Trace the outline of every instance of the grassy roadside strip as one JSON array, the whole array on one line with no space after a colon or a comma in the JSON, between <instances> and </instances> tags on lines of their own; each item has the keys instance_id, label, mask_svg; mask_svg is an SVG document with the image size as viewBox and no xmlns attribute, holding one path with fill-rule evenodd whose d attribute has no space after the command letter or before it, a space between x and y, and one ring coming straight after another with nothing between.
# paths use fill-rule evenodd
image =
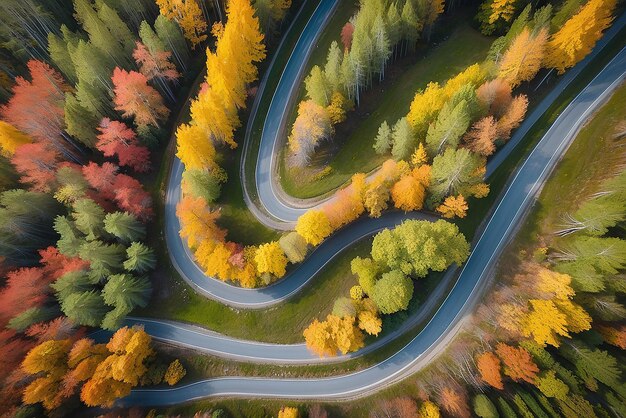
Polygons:
<instances>
[{"instance_id":1,"label":"grassy roadside strip","mask_svg":"<svg viewBox=\"0 0 626 418\"><path fill-rule=\"evenodd\" d=\"M606 105L597 112L579 134L547 182L535 206L524 223L520 234L506 247L503 259L512 260L516 259L522 251L529 251L540 235L551 234L554 226L559 222L558 214L576 209L581 195L591 194L609 167L621 162L615 157L617 144L610 140L610 128L626 105L626 85L622 85ZM227 408L232 417L257 417L274 416L281 405L299 406L298 401L220 399L200 401L163 410L171 415L181 414L185 416L190 415L199 410L206 410L216 407ZM401 396L417 397L420 393L414 382L419 373L411 378L388 388L376 394L357 401L325 404L324 406L331 416L368 416L370 412L381 399L389 399ZM195 375L205 366L209 377L220 368L219 361L215 363L211 360L197 360L198 369L190 373L190 377ZM266 368L250 368L246 365L229 362L227 367L235 373L259 373ZM267 374L273 376L289 376L300 368L275 367ZM498 267L497 275L514 273L515 263L506 262ZM312 368L306 368L301 376L311 376Z\"/></svg>"}]
</instances>

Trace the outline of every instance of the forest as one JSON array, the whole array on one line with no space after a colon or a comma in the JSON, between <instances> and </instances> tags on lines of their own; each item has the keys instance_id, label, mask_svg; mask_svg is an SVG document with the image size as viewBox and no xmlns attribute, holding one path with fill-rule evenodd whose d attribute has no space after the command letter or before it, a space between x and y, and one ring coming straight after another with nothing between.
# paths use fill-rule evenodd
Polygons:
<instances>
[{"instance_id":1,"label":"forest","mask_svg":"<svg viewBox=\"0 0 626 418\"><path fill-rule=\"evenodd\" d=\"M626 181L621 142L626 138L625 89L618 84L573 140L531 210L479 290L480 297L438 355L413 375L357 402L327 403L323 396L309 401L232 401L220 398L157 409L127 404L145 391L180 389L190 383L218 377L231 366L249 376L329 377L374 368L426 328L436 309L419 323L408 320L444 303L515 170L551 125L543 119L524 132L524 124L574 68L584 64L598 73L610 60L584 63L625 10L616 0L559 0L549 1L337 0L318 32L316 51L309 52L276 135L270 174L280 202L298 215L290 220L273 215L260 196L261 188L247 191L245 161L255 161L262 144L254 124L267 114L262 101L274 99L272 70L288 61L283 50L300 42L298 22L316 14L326 1L255 0L3 0L0 5L0 309L2 368L1 417L117 416L440 417L626 417L625 357ZM217 350L152 335L155 331L141 325L141 315L174 325L172 289L183 289L186 310L212 314L199 325L227 323L215 306L242 322L239 336L256 322L272 323L276 309L298 309L291 294L309 292L311 308L298 318L287 343L299 342L318 363L242 365ZM314 280L334 267L332 292L320 294L307 280L293 292L253 314L186 278L169 240L180 240L189 263L203 275L203 284L266 295L294 280L341 237L369 222L384 224L352 239L352 251L342 248L310 276ZM386 90L414 65L429 65L429 55L446 43L451 25L462 20L489 47L470 63L454 60L445 76L420 76L419 85L403 85L411 101L385 113ZM293 197L283 187L290 176L315 189L331 174L343 148L349 149L353 133L369 165L343 175L346 180L313 198ZM188 320L180 326L215 335L224 328L201 329ZM500 152L509 152L502 169L489 170ZM181 163L180 188L172 185L175 163ZM168 236L170 208L175 214L176 237ZM623 29L605 48L623 47ZM518 134L524 147L505 151ZM243 342L275 338L252 335ZM321 363L346 358L347 365ZM360 125L371 127L365 136L357 130Z\"/></svg>"}]
</instances>

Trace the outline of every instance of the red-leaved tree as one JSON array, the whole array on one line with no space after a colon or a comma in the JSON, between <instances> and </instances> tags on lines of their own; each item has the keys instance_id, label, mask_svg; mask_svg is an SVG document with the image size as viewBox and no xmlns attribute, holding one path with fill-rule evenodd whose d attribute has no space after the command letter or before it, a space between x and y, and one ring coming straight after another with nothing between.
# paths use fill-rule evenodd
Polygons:
<instances>
[{"instance_id":1,"label":"red-leaved tree","mask_svg":"<svg viewBox=\"0 0 626 418\"><path fill-rule=\"evenodd\" d=\"M114 99L115 109L122 112L124 117L134 117L137 126L142 127L150 125L159 126L159 121L167 117L170 112L163 103L161 95L152 87L148 85L146 76L138 72L132 71L129 72L116 67L113 73L112 80L114 87Z\"/></svg>"},{"instance_id":2,"label":"red-leaved tree","mask_svg":"<svg viewBox=\"0 0 626 418\"><path fill-rule=\"evenodd\" d=\"M13 89L13 94L8 103L0 108L0 116L6 121L35 139L41 141L50 141L60 146L63 142L61 136L64 126L64 108L65 92L68 88L61 75L44 62L32 60L27 63L31 80L29 81L20 76L16 77Z\"/></svg>"},{"instance_id":3,"label":"red-leaved tree","mask_svg":"<svg viewBox=\"0 0 626 418\"><path fill-rule=\"evenodd\" d=\"M150 152L145 146L141 146L134 131L123 122L116 121L112 121L108 118L103 118L98 129L100 132L96 146L106 157L110 157L117 156L120 165L129 167L138 172L147 172L150 168Z\"/></svg>"},{"instance_id":4,"label":"red-leaved tree","mask_svg":"<svg viewBox=\"0 0 626 418\"><path fill-rule=\"evenodd\" d=\"M52 189L55 180L55 176L61 157L57 151L47 144L42 142L36 142L19 146L11 159L11 162L20 176L20 182L31 185L31 189L35 191L48 192Z\"/></svg>"}]
</instances>

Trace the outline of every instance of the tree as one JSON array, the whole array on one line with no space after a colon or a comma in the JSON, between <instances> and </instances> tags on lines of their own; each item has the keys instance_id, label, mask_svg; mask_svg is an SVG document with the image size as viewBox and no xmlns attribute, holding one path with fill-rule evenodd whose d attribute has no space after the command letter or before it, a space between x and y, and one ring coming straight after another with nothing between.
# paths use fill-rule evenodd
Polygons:
<instances>
[{"instance_id":1,"label":"tree","mask_svg":"<svg viewBox=\"0 0 626 418\"><path fill-rule=\"evenodd\" d=\"M200 198L184 197L178 205L176 212L181 224L181 237L186 238L190 247L193 248L206 241L217 242L221 242L225 239L226 232L218 227L216 222L219 217L219 212L215 211L210 211L205 202Z\"/></svg>"},{"instance_id":2,"label":"tree","mask_svg":"<svg viewBox=\"0 0 626 418\"><path fill-rule=\"evenodd\" d=\"M431 172L432 176L432 182L430 186L433 201L437 202L447 195L457 195L483 197L487 194L481 186L485 169L483 159L476 155L465 149L459 149L447 148L443 154L438 155L434 158Z\"/></svg>"},{"instance_id":3,"label":"tree","mask_svg":"<svg viewBox=\"0 0 626 418\"><path fill-rule=\"evenodd\" d=\"M519 95L513 99L507 109L505 114L498 120L497 125L498 137L507 140L510 136L512 130L518 127L525 116L528 104L528 98L524 95Z\"/></svg>"},{"instance_id":4,"label":"tree","mask_svg":"<svg viewBox=\"0 0 626 418\"><path fill-rule=\"evenodd\" d=\"M597 349L591 350L585 347L579 347L574 345L562 346L560 351L563 356L575 365L577 374L585 381L586 385L593 387L597 387L597 383L591 383L594 379L609 387L616 387L620 385L621 371L617 359L605 351Z\"/></svg>"},{"instance_id":5,"label":"tree","mask_svg":"<svg viewBox=\"0 0 626 418\"><path fill-rule=\"evenodd\" d=\"M11 161L14 166L17 173L21 175L20 182L25 183L30 185L31 190L42 192L49 192L53 186L58 165L61 159L60 154L47 144L34 142L36 143L23 144L16 149Z\"/></svg>"},{"instance_id":6,"label":"tree","mask_svg":"<svg viewBox=\"0 0 626 418\"><path fill-rule=\"evenodd\" d=\"M393 230L386 229L376 235L372 244L371 256L377 264L387 266L390 270L399 269L405 274L415 277L425 277L429 270L443 271L453 263L460 265L467 257L469 250L469 245L455 224L440 220L433 223L427 221L407 220Z\"/></svg>"},{"instance_id":7,"label":"tree","mask_svg":"<svg viewBox=\"0 0 626 418\"><path fill-rule=\"evenodd\" d=\"M605 325L599 325L597 329L604 339L604 341L619 348L626 349L626 325L617 325L613 326Z\"/></svg>"},{"instance_id":8,"label":"tree","mask_svg":"<svg viewBox=\"0 0 626 418\"><path fill-rule=\"evenodd\" d=\"M467 144L467 146L471 151L484 156L490 156L495 150L495 140L497 139L498 131L496 120L493 116L488 116L481 119L474 124L469 132L465 135L464 140Z\"/></svg>"},{"instance_id":9,"label":"tree","mask_svg":"<svg viewBox=\"0 0 626 418\"><path fill-rule=\"evenodd\" d=\"M10 124L0 120L0 144L1 154L6 157L11 157L19 146L32 142L31 138L27 135L23 133Z\"/></svg>"},{"instance_id":10,"label":"tree","mask_svg":"<svg viewBox=\"0 0 626 418\"><path fill-rule=\"evenodd\" d=\"M325 107L329 105L331 99L332 91L326 79L325 73L319 66L315 65L305 80L305 87L307 92L307 96L316 104L320 106Z\"/></svg>"},{"instance_id":11,"label":"tree","mask_svg":"<svg viewBox=\"0 0 626 418\"><path fill-rule=\"evenodd\" d=\"M219 198L221 191L221 184L226 181L226 174L224 171L215 169L186 169L183 173L181 186L184 194L192 197L204 199L207 203L212 203Z\"/></svg>"},{"instance_id":12,"label":"tree","mask_svg":"<svg viewBox=\"0 0 626 418\"><path fill-rule=\"evenodd\" d=\"M441 205L437 207L437 211L445 218L454 218L455 216L460 218L464 218L467 213L468 207L467 203L462 195L456 196L448 196Z\"/></svg>"},{"instance_id":13,"label":"tree","mask_svg":"<svg viewBox=\"0 0 626 418\"><path fill-rule=\"evenodd\" d=\"M289 261L294 264L297 263L302 262L306 256L308 251L307 241L296 231L292 231L285 235L280 238L278 242L285 255Z\"/></svg>"},{"instance_id":14,"label":"tree","mask_svg":"<svg viewBox=\"0 0 626 418\"><path fill-rule=\"evenodd\" d=\"M529 352L522 347L517 347L510 346L501 342L496 345L496 353L503 363L504 374L508 376L516 382L524 381L533 384L539 371L539 369L533 360Z\"/></svg>"},{"instance_id":15,"label":"tree","mask_svg":"<svg viewBox=\"0 0 626 418\"><path fill-rule=\"evenodd\" d=\"M476 415L482 418L498 418L499 415L495 406L487 396L483 394L479 394L474 397L473 401L473 405L474 411Z\"/></svg>"},{"instance_id":16,"label":"tree","mask_svg":"<svg viewBox=\"0 0 626 418\"><path fill-rule=\"evenodd\" d=\"M119 208L134 215L143 221L151 219L153 215L152 206L152 200L150 194L144 190L141 183L135 179L125 174L118 174L115 178L113 186L114 190L114 194L113 199Z\"/></svg>"},{"instance_id":17,"label":"tree","mask_svg":"<svg viewBox=\"0 0 626 418\"><path fill-rule=\"evenodd\" d=\"M215 170L218 164L215 162L216 154L215 148L200 126L196 125L181 124L176 131L177 145L177 157L183 162L186 170L204 170L202 169Z\"/></svg>"},{"instance_id":18,"label":"tree","mask_svg":"<svg viewBox=\"0 0 626 418\"><path fill-rule=\"evenodd\" d=\"M145 127L152 125L158 127L160 121L164 119L169 115L169 111L163 103L163 99L155 89L147 84L147 78L140 73L133 71L128 72L116 66L113 72L112 80L114 87L114 99L115 109L121 111L124 117L134 117L138 127Z\"/></svg>"},{"instance_id":19,"label":"tree","mask_svg":"<svg viewBox=\"0 0 626 418\"><path fill-rule=\"evenodd\" d=\"M332 231L328 218L324 212L320 210L308 210L307 212L299 217L296 225L295 230L307 243L315 246L321 243Z\"/></svg>"},{"instance_id":20,"label":"tree","mask_svg":"<svg viewBox=\"0 0 626 418\"><path fill-rule=\"evenodd\" d=\"M351 47L354 31L354 25L350 22L346 22L341 31L341 40L344 47L344 50L349 51Z\"/></svg>"},{"instance_id":21,"label":"tree","mask_svg":"<svg viewBox=\"0 0 626 418\"><path fill-rule=\"evenodd\" d=\"M329 117L332 125L334 125L343 122L346 118L346 114L347 110L351 109L353 105L342 93L338 92L334 92L331 97L330 103L326 108Z\"/></svg>"},{"instance_id":22,"label":"tree","mask_svg":"<svg viewBox=\"0 0 626 418\"><path fill-rule=\"evenodd\" d=\"M119 244L108 244L98 240L93 240L82 243L79 248L78 253L80 258L90 263L91 273L95 278L100 279L112 274L119 269L122 264L124 258L125 248Z\"/></svg>"},{"instance_id":23,"label":"tree","mask_svg":"<svg viewBox=\"0 0 626 418\"><path fill-rule=\"evenodd\" d=\"M259 273L269 273L279 278L283 276L286 271L287 259L282 249L277 241L273 241L273 242L260 245L257 250L254 259L256 263Z\"/></svg>"},{"instance_id":24,"label":"tree","mask_svg":"<svg viewBox=\"0 0 626 418\"><path fill-rule=\"evenodd\" d=\"M355 324L355 318L350 316L342 318L332 315L328 315L325 321L321 322L315 319L303 333L306 341L307 347L320 356L335 356L338 350L344 354L357 350L363 346L363 334Z\"/></svg>"},{"instance_id":25,"label":"tree","mask_svg":"<svg viewBox=\"0 0 626 418\"><path fill-rule=\"evenodd\" d=\"M15 77L15 84L12 89L13 94L6 104L0 107L0 115L4 121L37 141L47 142L54 145L60 149L65 149L69 146L61 138L64 125L64 105L65 93L69 88L65 83L61 75L44 62L34 60L30 60L27 64L31 80L29 81L20 76Z\"/></svg>"},{"instance_id":26,"label":"tree","mask_svg":"<svg viewBox=\"0 0 626 418\"><path fill-rule=\"evenodd\" d=\"M207 28L207 23L200 8L195 0L155 0L158 6L161 14L168 19L176 21L180 26L184 32L185 38L191 43L193 49L207 38L206 32Z\"/></svg>"},{"instance_id":27,"label":"tree","mask_svg":"<svg viewBox=\"0 0 626 418\"><path fill-rule=\"evenodd\" d=\"M544 52L548 37L548 33L547 29L542 29L533 35L529 29L525 28L513 41L511 45L505 53L500 64L499 77L507 81L514 88L522 82L532 80L541 68L544 58Z\"/></svg>"},{"instance_id":28,"label":"tree","mask_svg":"<svg viewBox=\"0 0 626 418\"><path fill-rule=\"evenodd\" d=\"M604 30L609 26L613 19L612 14L616 4L615 0L594 0L586 3L575 15L568 19L560 30L553 35L547 45L548 52L546 58L546 65L557 69L560 74L581 60L590 52L597 41L601 37Z\"/></svg>"},{"instance_id":29,"label":"tree","mask_svg":"<svg viewBox=\"0 0 626 418\"><path fill-rule=\"evenodd\" d=\"M443 387L439 396L440 403L445 411L456 416L469 418L470 414L466 392L459 386L457 387Z\"/></svg>"},{"instance_id":30,"label":"tree","mask_svg":"<svg viewBox=\"0 0 626 418\"><path fill-rule=\"evenodd\" d=\"M374 301L382 313L389 314L397 312L401 310L406 310L413 295L413 281L400 270L393 270L383 274L381 278L374 285L371 296Z\"/></svg>"},{"instance_id":31,"label":"tree","mask_svg":"<svg viewBox=\"0 0 626 418\"><path fill-rule=\"evenodd\" d=\"M481 84L476 92L478 101L483 107L487 109L488 113L497 117L501 117L507 109L512 101L511 88L510 84L499 77Z\"/></svg>"},{"instance_id":32,"label":"tree","mask_svg":"<svg viewBox=\"0 0 626 418\"><path fill-rule=\"evenodd\" d=\"M444 105L439 114L435 122L429 126L426 138L426 147L430 155L433 156L443 153L447 148L456 149L460 138L467 131L470 121L467 102L462 99L457 105L451 101Z\"/></svg>"},{"instance_id":33,"label":"tree","mask_svg":"<svg viewBox=\"0 0 626 418\"><path fill-rule=\"evenodd\" d=\"M175 385L186 375L186 371L184 367L178 359L171 362L167 369L165 373L164 380L171 386Z\"/></svg>"},{"instance_id":34,"label":"tree","mask_svg":"<svg viewBox=\"0 0 626 418\"><path fill-rule=\"evenodd\" d=\"M351 262L351 272L356 275L357 275L359 284L363 290L367 295L371 295L376 281L376 277L379 272L379 266L370 258L355 257Z\"/></svg>"},{"instance_id":35,"label":"tree","mask_svg":"<svg viewBox=\"0 0 626 418\"><path fill-rule=\"evenodd\" d=\"M122 212L113 212L105 215L104 222L104 230L125 242L130 242L139 240L144 238L146 233L145 227L133 214Z\"/></svg>"},{"instance_id":36,"label":"tree","mask_svg":"<svg viewBox=\"0 0 626 418\"><path fill-rule=\"evenodd\" d=\"M567 326L567 319L563 313L561 313L553 301L549 300L536 300L530 300L532 309L526 317L522 321L522 334L527 337L532 336L537 343L543 346L549 344L558 347L560 344L558 336L569 337Z\"/></svg>"},{"instance_id":37,"label":"tree","mask_svg":"<svg viewBox=\"0 0 626 418\"><path fill-rule=\"evenodd\" d=\"M93 240L98 238L103 235L104 229L104 211L97 203L90 199L85 198L75 201L72 207L72 218L77 229L84 234L87 240Z\"/></svg>"},{"instance_id":38,"label":"tree","mask_svg":"<svg viewBox=\"0 0 626 418\"><path fill-rule=\"evenodd\" d=\"M154 269L156 265L156 257L153 250L140 242L134 242L127 248L126 253L127 257L123 264L124 269L140 273L144 273Z\"/></svg>"},{"instance_id":39,"label":"tree","mask_svg":"<svg viewBox=\"0 0 626 418\"><path fill-rule=\"evenodd\" d=\"M550 370L543 373L536 378L536 387L540 390L542 394L549 398L555 398L563 400L569 391L568 386L561 380L556 377L556 373L554 370Z\"/></svg>"},{"instance_id":40,"label":"tree","mask_svg":"<svg viewBox=\"0 0 626 418\"><path fill-rule=\"evenodd\" d=\"M426 400L420 405L419 412L419 418L439 418L441 415L438 406L434 403L430 401Z\"/></svg>"},{"instance_id":41,"label":"tree","mask_svg":"<svg viewBox=\"0 0 626 418\"><path fill-rule=\"evenodd\" d=\"M435 116L441 109L444 105L446 100L446 96L442 87L437 82L430 82L423 91L421 90L417 92L411 104L407 119L415 134L420 136L426 133L429 124Z\"/></svg>"},{"instance_id":42,"label":"tree","mask_svg":"<svg viewBox=\"0 0 626 418\"><path fill-rule=\"evenodd\" d=\"M418 146L415 150L411 157L411 162L416 168L418 170L422 171L424 166L428 163L428 157L424 146L421 141ZM428 181L423 183L430 183L430 178L428 175ZM429 165L428 170L431 169ZM430 170L429 173L430 175Z\"/></svg>"},{"instance_id":43,"label":"tree","mask_svg":"<svg viewBox=\"0 0 626 418\"><path fill-rule=\"evenodd\" d=\"M23 400L25 404L33 404L41 402L47 410L54 409L60 405L64 397L61 389L62 379L67 370L67 358L68 352L71 346L71 340L53 340L47 341L31 349L27 354L22 363L22 370L27 374L40 376L33 381L25 388L24 393Z\"/></svg>"},{"instance_id":44,"label":"tree","mask_svg":"<svg viewBox=\"0 0 626 418\"><path fill-rule=\"evenodd\" d=\"M294 163L299 166L304 166L309 163L311 156L320 142L329 138L332 134L333 130L330 122L330 118L326 109L311 100L301 102L298 108L298 116L295 120L289 140L290 149L294 155Z\"/></svg>"},{"instance_id":45,"label":"tree","mask_svg":"<svg viewBox=\"0 0 626 418\"><path fill-rule=\"evenodd\" d=\"M477 367L482 380L497 389L503 390L504 388L501 375L501 361L491 352L484 352L477 357Z\"/></svg>"},{"instance_id":46,"label":"tree","mask_svg":"<svg viewBox=\"0 0 626 418\"><path fill-rule=\"evenodd\" d=\"M112 121L108 118L103 118L98 128L100 133L97 137L98 140L96 146L106 157L118 156L120 166L127 166L138 172L145 172L149 170L150 166L150 152L146 147L139 145L137 137L134 131L123 122Z\"/></svg>"},{"instance_id":47,"label":"tree","mask_svg":"<svg viewBox=\"0 0 626 418\"><path fill-rule=\"evenodd\" d=\"M176 69L175 65L170 61L172 53L161 49L149 49L144 43L137 41L135 49L133 52L133 58L139 67L140 71L148 80L159 79L170 81L175 81L180 77L180 73Z\"/></svg>"},{"instance_id":48,"label":"tree","mask_svg":"<svg viewBox=\"0 0 626 418\"><path fill-rule=\"evenodd\" d=\"M278 418L297 418L299 417L299 413L297 408L292 407L288 407L282 406L278 413Z\"/></svg>"},{"instance_id":49,"label":"tree","mask_svg":"<svg viewBox=\"0 0 626 418\"><path fill-rule=\"evenodd\" d=\"M382 321L374 312L368 311L363 311L358 314L358 320L359 328L366 332L367 334L377 336L382 329Z\"/></svg>"},{"instance_id":50,"label":"tree","mask_svg":"<svg viewBox=\"0 0 626 418\"><path fill-rule=\"evenodd\" d=\"M78 324L95 327L100 325L107 310L105 306L104 301L99 293L93 290L77 293L72 293L68 296L60 301L62 311L69 319Z\"/></svg>"},{"instance_id":51,"label":"tree","mask_svg":"<svg viewBox=\"0 0 626 418\"><path fill-rule=\"evenodd\" d=\"M415 148L416 141L411 128L406 117L400 119L394 124L391 136L392 142L393 144L391 152L394 158L399 159L407 159Z\"/></svg>"},{"instance_id":52,"label":"tree","mask_svg":"<svg viewBox=\"0 0 626 418\"><path fill-rule=\"evenodd\" d=\"M416 175L417 171L415 169L414 171L401 177L399 181L395 183L391 189L391 196L394 202L394 206L405 211L410 211L419 210L423 207L423 203L425 196L425 188Z\"/></svg>"}]
</instances>

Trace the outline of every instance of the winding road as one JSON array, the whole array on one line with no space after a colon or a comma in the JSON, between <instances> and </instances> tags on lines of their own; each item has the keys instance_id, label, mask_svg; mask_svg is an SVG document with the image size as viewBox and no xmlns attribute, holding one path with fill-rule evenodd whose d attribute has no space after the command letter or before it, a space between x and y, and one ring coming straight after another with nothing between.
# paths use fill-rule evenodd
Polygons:
<instances>
[{"instance_id":1,"label":"winding road","mask_svg":"<svg viewBox=\"0 0 626 418\"><path fill-rule=\"evenodd\" d=\"M379 364L362 371L341 376L317 379L284 379L233 377L210 379L178 387L163 389L138 389L119 403L125 405L170 405L204 397L230 395L250 397L310 398L341 399L364 395L401 379L423 366L454 334L455 329L476 300L480 286L506 243L520 224L546 179L591 113L603 103L626 76L626 47L583 90L561 114L524 162L506 188L462 270L455 285L429 322L415 338L395 354ZM316 249L309 258L285 279L265 289L245 290L208 278L199 270L178 234L178 221L175 215L175 206L180 196L180 163L175 162L169 184L166 205L166 239L172 261L183 277L202 293L233 306L249 308L266 307L292 296L336 255L354 242L383 228L394 226L409 217L421 217L426 215L389 212L379 219L361 219L338 232ZM155 338L229 357L268 362L309 362L312 356L300 345L276 345L237 340L191 326L166 321L137 318L129 321L145 324L147 330ZM571 70L529 116L511 140L488 164L489 175L511 153L533 124L591 59L592 55ZM310 50L337 0L322 0L300 38L295 51L301 47ZM303 209L282 202L279 209L267 204L273 198L262 191L272 189L270 169L267 179L269 189L259 186L267 182L258 180L259 194L267 212L282 220ZM593 54L598 54L606 44L626 23L626 14L617 21L595 48ZM288 95L294 93L301 69L288 74L284 73L276 92L284 82L290 87L283 91ZM279 127L284 117L284 110L271 114L271 106L266 121L268 132ZM273 151L277 139L262 144L259 161L268 162L261 158L268 146ZM268 124L270 118L277 124ZM313 20L318 13L319 20Z\"/></svg>"}]
</instances>

